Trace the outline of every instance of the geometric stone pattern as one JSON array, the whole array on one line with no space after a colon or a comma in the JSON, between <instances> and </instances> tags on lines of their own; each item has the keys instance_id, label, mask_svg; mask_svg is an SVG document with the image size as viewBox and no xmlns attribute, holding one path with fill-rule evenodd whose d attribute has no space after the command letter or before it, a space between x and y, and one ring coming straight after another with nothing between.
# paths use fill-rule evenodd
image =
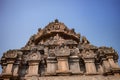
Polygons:
<instances>
[{"instance_id":1,"label":"geometric stone pattern","mask_svg":"<svg viewBox=\"0 0 120 80\"><path fill-rule=\"evenodd\" d=\"M80 34L75 32L74 29L70 29L63 23L60 22L56 19L55 21L50 23L46 26L43 29L39 28L37 33L30 37L30 38L26 45L20 49L8 50L7 52L3 53L3 55L0 61L2 61L0 63L2 67L2 72L0 76L0 80L91 80L120 80L120 68L118 64L118 53L111 47L104 47L106 46L98 47L93 45L89 42L85 36L81 36Z\"/></svg>"}]
</instances>

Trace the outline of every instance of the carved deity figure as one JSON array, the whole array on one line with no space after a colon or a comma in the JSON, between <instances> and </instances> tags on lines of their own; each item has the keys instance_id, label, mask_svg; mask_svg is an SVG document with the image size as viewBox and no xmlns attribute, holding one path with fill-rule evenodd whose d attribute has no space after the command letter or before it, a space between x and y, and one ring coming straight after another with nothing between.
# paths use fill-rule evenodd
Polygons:
<instances>
[{"instance_id":1,"label":"carved deity figure","mask_svg":"<svg viewBox=\"0 0 120 80\"><path fill-rule=\"evenodd\" d=\"M31 60L41 60L41 56L37 49L35 48L31 50L33 51L29 52L31 53L27 55L27 59L28 61Z\"/></svg>"},{"instance_id":2,"label":"carved deity figure","mask_svg":"<svg viewBox=\"0 0 120 80\"><path fill-rule=\"evenodd\" d=\"M96 56L96 54L91 50L83 50L82 53L82 57L85 58L95 58Z\"/></svg>"},{"instance_id":3,"label":"carved deity figure","mask_svg":"<svg viewBox=\"0 0 120 80\"><path fill-rule=\"evenodd\" d=\"M58 34L57 33L55 37L54 35L54 40L59 40L60 38Z\"/></svg>"},{"instance_id":4,"label":"carved deity figure","mask_svg":"<svg viewBox=\"0 0 120 80\"><path fill-rule=\"evenodd\" d=\"M74 46L72 50L71 48L70 51L71 56L76 56L80 53L78 48Z\"/></svg>"},{"instance_id":5,"label":"carved deity figure","mask_svg":"<svg viewBox=\"0 0 120 80\"><path fill-rule=\"evenodd\" d=\"M75 54L78 55L80 53L79 48L75 47L74 48Z\"/></svg>"},{"instance_id":6,"label":"carved deity figure","mask_svg":"<svg viewBox=\"0 0 120 80\"><path fill-rule=\"evenodd\" d=\"M90 43L85 36L82 36L82 44L89 44Z\"/></svg>"},{"instance_id":7,"label":"carved deity figure","mask_svg":"<svg viewBox=\"0 0 120 80\"><path fill-rule=\"evenodd\" d=\"M55 50L53 49L49 49L49 55L50 57L54 57L55 55Z\"/></svg>"}]
</instances>

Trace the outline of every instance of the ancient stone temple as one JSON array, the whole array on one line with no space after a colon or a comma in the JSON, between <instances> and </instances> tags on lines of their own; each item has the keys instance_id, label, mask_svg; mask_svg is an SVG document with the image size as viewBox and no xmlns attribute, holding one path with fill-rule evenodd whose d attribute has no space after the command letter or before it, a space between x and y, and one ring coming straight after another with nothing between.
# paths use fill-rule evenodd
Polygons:
<instances>
[{"instance_id":1,"label":"ancient stone temple","mask_svg":"<svg viewBox=\"0 0 120 80\"><path fill-rule=\"evenodd\" d=\"M2 72L0 76L0 80L91 80L120 80L120 68L118 64L118 55L116 51L111 47L107 47L103 46L104 47L98 47L93 45L88 41L86 37L82 36L74 31L74 29L69 29L65 24L60 22L56 19L55 21L50 23L46 26L43 29L39 28L37 33L30 37L30 38L26 45L20 49L8 50L7 52L3 53L0 63L2 67Z\"/></svg>"}]
</instances>

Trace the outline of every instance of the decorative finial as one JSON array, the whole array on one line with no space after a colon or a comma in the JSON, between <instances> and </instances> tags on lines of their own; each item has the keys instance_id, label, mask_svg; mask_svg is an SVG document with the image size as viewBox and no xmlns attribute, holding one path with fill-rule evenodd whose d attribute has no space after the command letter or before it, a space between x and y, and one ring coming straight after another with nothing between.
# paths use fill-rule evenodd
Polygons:
<instances>
[{"instance_id":1,"label":"decorative finial","mask_svg":"<svg viewBox=\"0 0 120 80\"><path fill-rule=\"evenodd\" d=\"M60 21L57 19L55 19L55 23L58 23Z\"/></svg>"}]
</instances>

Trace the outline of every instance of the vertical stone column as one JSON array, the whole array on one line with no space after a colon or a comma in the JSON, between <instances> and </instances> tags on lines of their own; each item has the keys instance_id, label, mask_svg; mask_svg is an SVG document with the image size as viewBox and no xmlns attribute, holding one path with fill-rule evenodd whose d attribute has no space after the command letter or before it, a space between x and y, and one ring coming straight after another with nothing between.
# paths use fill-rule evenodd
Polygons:
<instances>
[{"instance_id":1,"label":"vertical stone column","mask_svg":"<svg viewBox=\"0 0 120 80\"><path fill-rule=\"evenodd\" d=\"M57 58L53 57L48 57L47 60L47 70L45 75L56 75L57 65L57 61L55 59Z\"/></svg>"},{"instance_id":2,"label":"vertical stone column","mask_svg":"<svg viewBox=\"0 0 120 80\"><path fill-rule=\"evenodd\" d=\"M96 74L96 72L95 59L93 58L86 58L84 59L86 70L86 74Z\"/></svg>"},{"instance_id":3,"label":"vertical stone column","mask_svg":"<svg viewBox=\"0 0 120 80\"><path fill-rule=\"evenodd\" d=\"M69 67L68 59L70 55L70 48L69 50L68 46L66 46L63 44L64 45L60 45L62 46L60 47L55 50L56 51L55 54L56 58L57 56L58 68L56 72L59 76L59 74L64 75L69 75L70 74Z\"/></svg>"},{"instance_id":4,"label":"vertical stone column","mask_svg":"<svg viewBox=\"0 0 120 80\"><path fill-rule=\"evenodd\" d=\"M6 69L4 74L8 75L12 75L12 72L14 60L8 60L7 63Z\"/></svg>"},{"instance_id":5,"label":"vertical stone column","mask_svg":"<svg viewBox=\"0 0 120 80\"><path fill-rule=\"evenodd\" d=\"M72 56L68 57L70 58L69 65L70 63L70 70L72 73L73 74L80 74L84 73L80 70L79 57L77 56Z\"/></svg>"},{"instance_id":6,"label":"vertical stone column","mask_svg":"<svg viewBox=\"0 0 120 80\"><path fill-rule=\"evenodd\" d=\"M18 77L18 76L19 72L18 74L20 65L22 58L22 54L24 53L20 52L16 52L18 53L18 57L16 62L14 63L13 68L13 75L14 77Z\"/></svg>"},{"instance_id":7,"label":"vertical stone column","mask_svg":"<svg viewBox=\"0 0 120 80\"><path fill-rule=\"evenodd\" d=\"M13 69L13 76L18 76L19 65L20 63L18 60L18 62L14 64Z\"/></svg>"},{"instance_id":8,"label":"vertical stone column","mask_svg":"<svg viewBox=\"0 0 120 80\"><path fill-rule=\"evenodd\" d=\"M97 70L99 74L103 74L104 70L103 72L103 68L101 64L100 63L96 63L97 65Z\"/></svg>"},{"instance_id":9,"label":"vertical stone column","mask_svg":"<svg viewBox=\"0 0 120 80\"><path fill-rule=\"evenodd\" d=\"M64 74L62 75L66 74L65 75L70 73L69 69L68 58L69 57L64 57L66 56L62 57L57 57L58 65L58 71L57 69L56 73L60 74Z\"/></svg>"},{"instance_id":10,"label":"vertical stone column","mask_svg":"<svg viewBox=\"0 0 120 80\"><path fill-rule=\"evenodd\" d=\"M111 69L115 76L119 76L120 75L118 71L120 71L120 69L118 65L117 65L113 59L113 55L108 55L107 58L110 65Z\"/></svg>"},{"instance_id":11,"label":"vertical stone column","mask_svg":"<svg viewBox=\"0 0 120 80\"><path fill-rule=\"evenodd\" d=\"M108 61L110 64L111 68L119 68L119 66L114 62L113 57L114 56L107 56Z\"/></svg>"},{"instance_id":12,"label":"vertical stone column","mask_svg":"<svg viewBox=\"0 0 120 80\"><path fill-rule=\"evenodd\" d=\"M110 72L110 65L106 58L102 58L102 65L104 69L104 71L105 73Z\"/></svg>"},{"instance_id":13,"label":"vertical stone column","mask_svg":"<svg viewBox=\"0 0 120 80\"><path fill-rule=\"evenodd\" d=\"M39 76L38 71L39 64L39 60L31 61L33 60L29 61L28 60L28 64L29 66L27 76Z\"/></svg>"},{"instance_id":14,"label":"vertical stone column","mask_svg":"<svg viewBox=\"0 0 120 80\"><path fill-rule=\"evenodd\" d=\"M3 76L1 77L5 78L2 80L10 80L10 76L11 77L13 73L12 68L13 70L13 66L14 60L8 59L7 64L7 66L4 66L4 70L1 75Z\"/></svg>"},{"instance_id":15,"label":"vertical stone column","mask_svg":"<svg viewBox=\"0 0 120 80\"><path fill-rule=\"evenodd\" d=\"M26 77L27 76L39 76L38 72L39 72L38 68L39 70L39 64L41 60L41 56L39 51L37 49L33 49L31 52L31 54L30 52L27 56L28 68Z\"/></svg>"},{"instance_id":16,"label":"vertical stone column","mask_svg":"<svg viewBox=\"0 0 120 80\"><path fill-rule=\"evenodd\" d=\"M4 79L6 80L10 80L10 77L14 76L13 75L13 65L17 57L17 51L15 50L9 50L8 52L7 50L7 54L6 52L3 60L4 60L8 61L3 65L5 65L4 68L4 70L2 74L1 74Z\"/></svg>"}]
</instances>

